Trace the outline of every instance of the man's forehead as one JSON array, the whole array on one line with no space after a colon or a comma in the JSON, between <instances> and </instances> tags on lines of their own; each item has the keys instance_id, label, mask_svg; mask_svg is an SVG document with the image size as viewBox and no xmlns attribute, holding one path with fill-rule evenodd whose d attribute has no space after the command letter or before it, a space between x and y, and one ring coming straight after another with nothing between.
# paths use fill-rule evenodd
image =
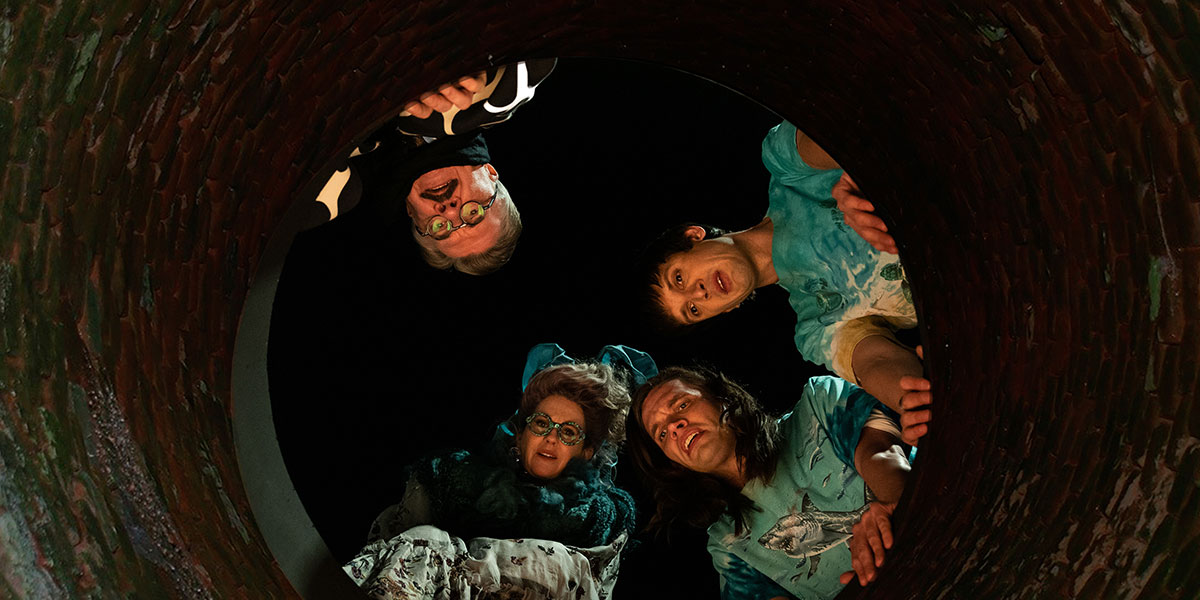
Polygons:
<instances>
[{"instance_id":1,"label":"man's forehead","mask_svg":"<svg viewBox=\"0 0 1200 600\"><path fill-rule=\"evenodd\" d=\"M662 405L666 400L669 385L678 380L672 379L657 384L648 392L640 411L640 415L643 425L648 425L649 419L647 418L652 412L660 409Z\"/></svg>"},{"instance_id":2,"label":"man's forehead","mask_svg":"<svg viewBox=\"0 0 1200 600\"><path fill-rule=\"evenodd\" d=\"M683 395L699 395L702 399L705 395L699 388L679 378L675 378L660 383L650 390L641 409L643 423L648 422L647 416L662 409L673 399Z\"/></svg>"}]
</instances>

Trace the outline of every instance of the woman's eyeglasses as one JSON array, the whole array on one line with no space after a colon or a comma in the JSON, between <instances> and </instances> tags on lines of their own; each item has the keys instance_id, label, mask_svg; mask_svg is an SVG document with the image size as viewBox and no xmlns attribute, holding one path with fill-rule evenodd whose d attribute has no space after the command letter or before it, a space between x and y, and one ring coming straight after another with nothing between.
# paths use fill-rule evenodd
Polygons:
<instances>
[{"instance_id":1,"label":"woman's eyeglasses","mask_svg":"<svg viewBox=\"0 0 1200 600\"><path fill-rule=\"evenodd\" d=\"M536 412L529 416L525 421L528 430L533 434L539 436L546 436L553 430L558 429L558 439L563 445L572 446L582 442L586 435L578 424L570 421L563 423L555 423L546 413Z\"/></svg>"},{"instance_id":2,"label":"woman's eyeglasses","mask_svg":"<svg viewBox=\"0 0 1200 600\"><path fill-rule=\"evenodd\" d=\"M424 231L418 230L419 234L426 237L431 237L436 240L444 240L455 230L465 227L475 226L484 220L486 212L494 203L498 195L499 184L497 184L494 192L485 204L478 201L470 201L463 203L459 210L459 218L463 223L458 226L453 226L451 220L441 215L436 215L430 218L426 224Z\"/></svg>"}]
</instances>

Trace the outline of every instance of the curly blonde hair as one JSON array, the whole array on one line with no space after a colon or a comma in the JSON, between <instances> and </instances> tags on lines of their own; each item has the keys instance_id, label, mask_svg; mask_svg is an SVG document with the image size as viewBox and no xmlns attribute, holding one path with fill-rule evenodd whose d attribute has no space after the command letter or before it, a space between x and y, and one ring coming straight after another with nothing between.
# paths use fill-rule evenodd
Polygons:
<instances>
[{"instance_id":1,"label":"curly blonde hair","mask_svg":"<svg viewBox=\"0 0 1200 600\"><path fill-rule=\"evenodd\" d=\"M545 368L532 377L523 394L518 415L518 423L523 427L525 419L534 412L539 402L552 395L560 395L578 404L582 409L585 419L585 447L598 448L607 441L615 448L624 443L626 419L631 401L629 390L622 375L606 364L582 362L574 364L565 364Z\"/></svg>"}]
</instances>

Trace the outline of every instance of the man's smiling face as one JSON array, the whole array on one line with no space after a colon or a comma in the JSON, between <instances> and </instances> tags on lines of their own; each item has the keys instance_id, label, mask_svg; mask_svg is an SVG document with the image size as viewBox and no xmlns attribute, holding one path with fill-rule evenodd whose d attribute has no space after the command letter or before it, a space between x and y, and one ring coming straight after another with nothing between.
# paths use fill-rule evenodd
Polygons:
<instances>
[{"instance_id":1,"label":"man's smiling face","mask_svg":"<svg viewBox=\"0 0 1200 600\"><path fill-rule=\"evenodd\" d=\"M722 424L719 407L707 398L702 390L681 380L673 379L657 385L647 395L640 412L641 426L669 459L689 470L701 473L721 474L736 466L736 440L732 432Z\"/></svg>"},{"instance_id":2,"label":"man's smiling face","mask_svg":"<svg viewBox=\"0 0 1200 600\"><path fill-rule=\"evenodd\" d=\"M425 173L415 180L406 201L407 212L417 230L425 231L431 219L436 216L445 217L455 229L447 238L433 242L438 250L449 257L456 258L484 252L495 246L499 239L501 231L501 221L509 214L505 203L512 201L504 194L499 194L497 186L498 174L490 164L476 166L455 166L440 168ZM486 206L493 195L497 195L495 201L485 213L482 221L475 225L459 228L463 224L461 209L464 203L474 201Z\"/></svg>"}]
</instances>

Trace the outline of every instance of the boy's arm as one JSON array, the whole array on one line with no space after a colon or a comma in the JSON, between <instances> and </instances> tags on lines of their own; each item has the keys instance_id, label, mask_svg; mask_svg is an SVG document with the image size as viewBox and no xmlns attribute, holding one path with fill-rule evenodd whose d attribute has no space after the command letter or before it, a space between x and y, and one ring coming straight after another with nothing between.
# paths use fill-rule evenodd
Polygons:
<instances>
[{"instance_id":1,"label":"boy's arm","mask_svg":"<svg viewBox=\"0 0 1200 600\"><path fill-rule=\"evenodd\" d=\"M808 166L815 169L824 170L839 169L840 167L836 161L822 148L801 131L797 128L795 137L797 152L803 162Z\"/></svg>"}]
</instances>

